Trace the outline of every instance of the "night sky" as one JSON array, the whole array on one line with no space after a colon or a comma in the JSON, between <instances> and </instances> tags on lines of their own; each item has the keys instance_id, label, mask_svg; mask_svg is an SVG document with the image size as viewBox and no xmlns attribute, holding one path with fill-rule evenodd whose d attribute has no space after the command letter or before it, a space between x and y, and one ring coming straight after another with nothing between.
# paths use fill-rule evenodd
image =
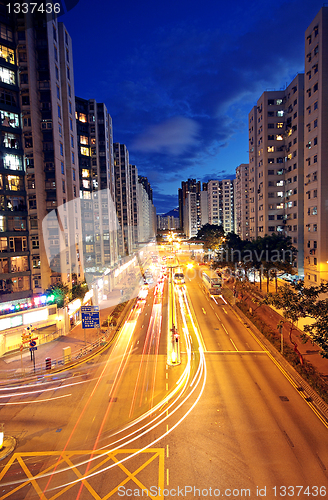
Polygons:
<instances>
[{"instance_id":1,"label":"night sky","mask_svg":"<svg viewBox=\"0 0 328 500\"><path fill-rule=\"evenodd\" d=\"M114 141L126 144L130 154L130 163L136 164L140 175L146 175L152 185L157 213L163 213L177 206L177 190L183 180L192 177L202 181L234 176L235 168L241 163L248 163L248 114L263 91L285 88L297 73L304 71L304 32L323 4L318 0L273 1L264 0L258 1L167 0L161 3L151 0L79 0L78 4L61 18L73 39L75 90L77 96L105 103L113 120Z\"/></svg>"}]
</instances>

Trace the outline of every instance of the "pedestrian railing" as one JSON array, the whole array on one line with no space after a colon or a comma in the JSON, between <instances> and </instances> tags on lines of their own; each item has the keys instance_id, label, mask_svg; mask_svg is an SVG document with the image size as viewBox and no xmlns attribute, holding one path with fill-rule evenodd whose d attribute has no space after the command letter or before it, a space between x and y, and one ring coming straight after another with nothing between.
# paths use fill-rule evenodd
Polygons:
<instances>
[{"instance_id":1,"label":"pedestrian railing","mask_svg":"<svg viewBox=\"0 0 328 500\"><path fill-rule=\"evenodd\" d=\"M102 335L93 342L88 344L81 348L77 349L68 355L64 355L56 359L47 358L41 363L36 363L35 366L29 367L24 367L13 370L8 370L0 373L0 382L12 381L16 379L26 378L32 376L40 376L55 370L71 366L78 362L95 353L96 350L107 345L112 335L112 329L108 328Z\"/></svg>"}]
</instances>

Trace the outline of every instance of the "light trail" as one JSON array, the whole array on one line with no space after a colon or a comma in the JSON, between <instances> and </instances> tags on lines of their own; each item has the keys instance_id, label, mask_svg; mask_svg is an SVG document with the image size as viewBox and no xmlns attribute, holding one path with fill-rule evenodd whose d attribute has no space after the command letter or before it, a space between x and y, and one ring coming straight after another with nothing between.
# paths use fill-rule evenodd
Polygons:
<instances>
[{"instance_id":1,"label":"light trail","mask_svg":"<svg viewBox=\"0 0 328 500\"><path fill-rule=\"evenodd\" d=\"M13 397L22 396L28 396L28 395L40 393L52 391L59 390L63 389L67 387L73 387L73 386L82 384L87 383L96 379L92 379L90 380L86 380L69 384L64 385L62 386L54 387L43 389L21 393L13 393L5 395L0 395L0 399L3 398Z\"/></svg>"},{"instance_id":2,"label":"light trail","mask_svg":"<svg viewBox=\"0 0 328 500\"><path fill-rule=\"evenodd\" d=\"M72 396L72 394L66 394L64 395L55 397L41 400L26 401L18 402L14 402L0 403L0 406L5 406L24 405L38 403L42 403L51 401L68 397Z\"/></svg>"},{"instance_id":3,"label":"light trail","mask_svg":"<svg viewBox=\"0 0 328 500\"><path fill-rule=\"evenodd\" d=\"M115 451L118 447L127 446L157 428L174 415L191 397L203 379L198 396L189 408L171 428L162 433L154 440L136 452L126 457L118 462L100 470L87 474L77 480L50 489L53 490L60 488L72 486L82 481L81 488L84 480L104 472L122 463L139 454L162 439L173 431L190 413L198 402L204 390L206 379L206 366L204 352L201 345L202 340L199 334L191 316L190 317L196 338L198 342L199 362L196 372L190 382L190 361L177 383L176 387L162 400L153 408L123 428L112 435L112 437L140 423L146 418L151 415L161 407L162 411L149 422L127 435L120 438L112 443L113 448L111 452ZM71 468L68 467L61 470L55 470L39 477L46 477L50 476L46 489L48 488L51 478L55 474L63 473ZM78 466L85 464L90 464L92 460L98 459L99 455L79 463ZM188 335L184 332L187 339L187 348L190 354L189 359L191 359L191 347ZM77 424L76 424L66 445L62 453L64 452L75 429ZM190 389L189 393L185 392L188 382ZM19 480L11 484L20 484L24 480ZM106 445L98 449L101 450L109 446ZM171 400L177 394L179 398ZM190 311L188 303L186 303L187 309ZM167 403L169 404L168 408L164 408ZM185 393L183 398L180 397ZM98 435L100 438L100 431Z\"/></svg>"}]
</instances>

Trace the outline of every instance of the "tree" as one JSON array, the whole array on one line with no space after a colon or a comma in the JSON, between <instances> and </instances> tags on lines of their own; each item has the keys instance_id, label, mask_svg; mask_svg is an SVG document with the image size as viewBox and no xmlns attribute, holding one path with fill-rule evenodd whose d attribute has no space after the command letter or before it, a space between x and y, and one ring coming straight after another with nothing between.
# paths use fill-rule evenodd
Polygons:
<instances>
[{"instance_id":1,"label":"tree","mask_svg":"<svg viewBox=\"0 0 328 500\"><path fill-rule=\"evenodd\" d=\"M54 299L56 304L57 304L58 308L62 308L64 306L65 302L65 297L68 296L69 292L69 287L66 285L62 283L58 283L50 286L46 292L46 295L54 295Z\"/></svg>"},{"instance_id":2,"label":"tree","mask_svg":"<svg viewBox=\"0 0 328 500\"><path fill-rule=\"evenodd\" d=\"M296 344L292 339L292 331L295 325L300 318L310 317L315 320L313 324L304 326L304 330L310 335L302 334L302 341L306 343L309 339L314 343L318 344L322 348L321 356L328 358L328 299L321 299L322 295L328 293L328 284L324 282L319 286L304 287L303 282L295 285L285 284L279 288L279 293L269 293L263 302L269 304L283 311L283 315L291 324L289 335L290 339L294 346L294 350L301 356L297 348Z\"/></svg>"},{"instance_id":3,"label":"tree","mask_svg":"<svg viewBox=\"0 0 328 500\"><path fill-rule=\"evenodd\" d=\"M85 295L88 290L88 286L85 280L81 283L77 282L72 288L71 294L72 300L76 299L77 298L84 298Z\"/></svg>"},{"instance_id":4,"label":"tree","mask_svg":"<svg viewBox=\"0 0 328 500\"><path fill-rule=\"evenodd\" d=\"M218 250L223 238L225 233L224 234L223 226L214 225L210 224L205 224L198 232L194 240L200 240L204 242L204 247L213 251Z\"/></svg>"}]
</instances>

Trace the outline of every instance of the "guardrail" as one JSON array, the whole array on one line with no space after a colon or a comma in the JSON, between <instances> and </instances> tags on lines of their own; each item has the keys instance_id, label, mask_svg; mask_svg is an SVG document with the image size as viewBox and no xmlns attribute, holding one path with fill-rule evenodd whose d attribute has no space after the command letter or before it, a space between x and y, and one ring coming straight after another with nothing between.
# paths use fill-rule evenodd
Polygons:
<instances>
[{"instance_id":1,"label":"guardrail","mask_svg":"<svg viewBox=\"0 0 328 500\"><path fill-rule=\"evenodd\" d=\"M112 328L110 328L105 332L95 341L81 348L75 350L68 357L62 356L56 359L51 359L47 364L47 359L41 363L36 363L35 367L25 367L21 370L7 370L4 372L0 373L0 378L1 382L15 381L13 380L32 377L38 377L47 374L53 373L62 369L66 369L89 356L95 354L96 350L106 346L109 342L112 336Z\"/></svg>"}]
</instances>

